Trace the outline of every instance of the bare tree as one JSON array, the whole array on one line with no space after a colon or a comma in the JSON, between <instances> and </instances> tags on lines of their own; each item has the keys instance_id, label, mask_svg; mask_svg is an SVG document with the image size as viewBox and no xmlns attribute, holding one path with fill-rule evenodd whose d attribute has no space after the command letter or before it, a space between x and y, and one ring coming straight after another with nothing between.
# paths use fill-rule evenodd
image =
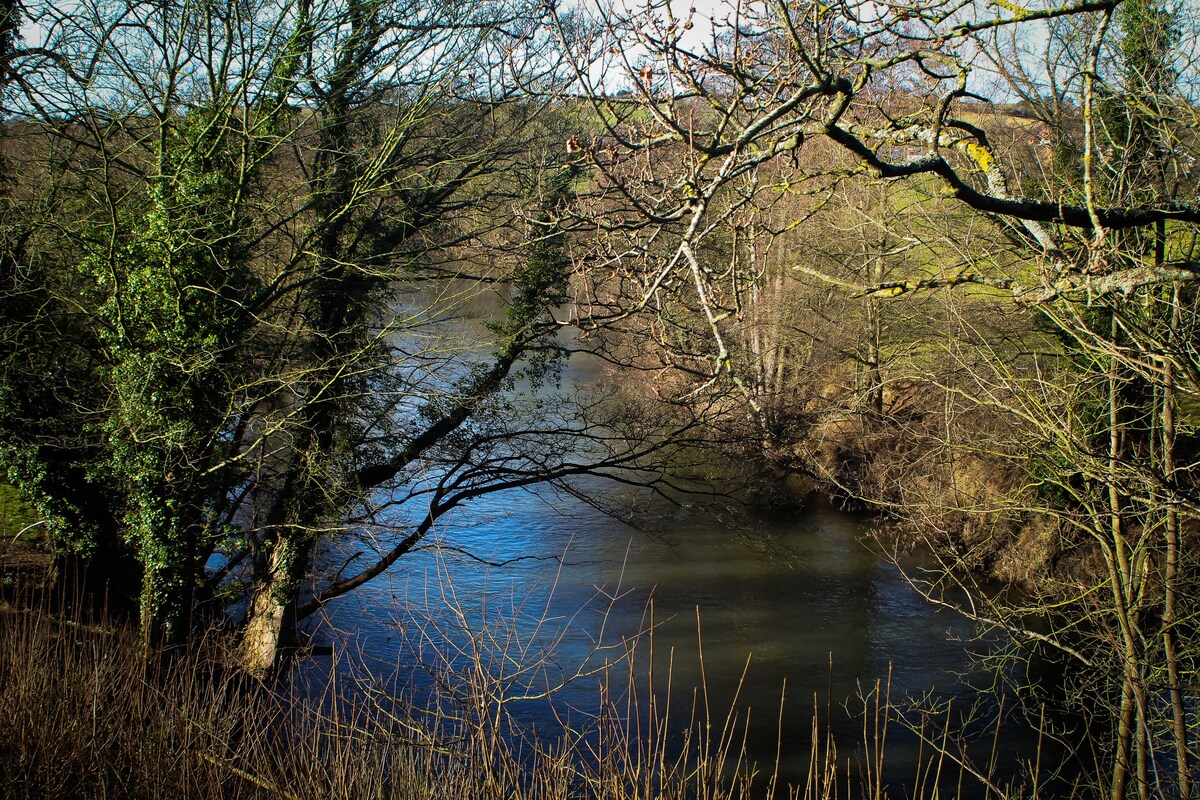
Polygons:
<instances>
[{"instance_id":1,"label":"bare tree","mask_svg":"<svg viewBox=\"0 0 1200 800\"><path fill-rule=\"evenodd\" d=\"M968 225L987 226L986 246L944 247L925 265L850 277L827 268L822 273L854 295L874 299L971 286L1048 320L1060 343L1012 365L1013 350L978 341L974 356L996 354L995 363L952 388L961 403L1009 418L1019 433L1002 446L978 443L993 459L1010 458L1023 473L1006 505L1028 519L1053 520L1062 547L1103 566L1062 574L1018 612L998 606L976 614L1027 639L1051 643L1083 664L1111 703L1105 792L1113 797L1191 794L1196 739L1185 678L1196 652L1188 624L1198 598L1186 565L1194 563L1195 451L1180 434L1181 399L1200 390L1191 329L1200 207L1195 200L1195 23L1186 8L1132 0L1085 0L1029 6L1006 3L744 3L678 16L667 3L648 3L637 15L603 15L604 31L591 52L609 61L603 80L581 66L577 75L605 128L582 148L603 182L598 226L606 233L587 267L591 287L620 287L624 300L592 304L591 324L678 307L691 308L689 366L699 386L725 385L742 394L752 415L763 417L748 374L733 356L755 265L735 255L716 269L709 256L747 214L783 188L808 186L812 195L861 176L939 193L966 212L915 236L921 245L960 238ZM831 143L848 154L849 164L834 170L818 142ZM1051 620L1053 634L1036 633L1021 622L1032 612ZM861 252L890 252L886 239ZM1165 717L1168 744L1157 734ZM1157 767L1171 760L1173 778Z\"/></svg>"}]
</instances>

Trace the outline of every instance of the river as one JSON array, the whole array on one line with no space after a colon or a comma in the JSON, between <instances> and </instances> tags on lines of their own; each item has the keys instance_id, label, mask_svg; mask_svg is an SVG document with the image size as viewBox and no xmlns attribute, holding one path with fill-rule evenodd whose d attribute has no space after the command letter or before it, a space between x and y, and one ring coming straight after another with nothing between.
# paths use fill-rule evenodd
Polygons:
<instances>
[{"instance_id":1,"label":"river","mask_svg":"<svg viewBox=\"0 0 1200 800\"><path fill-rule=\"evenodd\" d=\"M890 680L892 699L898 711L920 698L965 710L976 703L984 717L972 724L978 734L996 710L995 698L972 687L989 684L993 675L978 668L974 656L994 649L993 643L972 641L973 627L957 614L931 606L908 582L901 567L882 554L872 535L873 520L826 509L767 517L745 514L735 528L702 508L657 503L650 533L633 529L577 498L545 490L495 494L438 529L426 550L406 556L390 573L331 606L317 635L369 655L369 670L412 689L429 683L416 661L467 666L467 626L492 668L514 674L509 693L535 692L614 652L600 648L639 636L653 623L659 688L670 662L675 694L688 705L693 687L706 685L713 716L721 719L737 691L739 709L751 708L747 744L750 757L769 771L779 746L781 777L802 782L809 766L814 700L839 746L840 760L861 758L863 694ZM914 784L919 748L918 738L894 723L888 733L885 779L901 795ZM1024 726L1010 722L1001 728L1001 777L1011 777L1021 760L1033 754L1035 735ZM557 713L594 711L598 701L596 676L571 681L554 696ZM508 709L523 721L552 731L555 718L546 700L514 702ZM553 668L516 676L518 662L532 663L546 659ZM921 568L920 555L906 557L907 572ZM991 735L983 735L976 756L986 756Z\"/></svg>"},{"instance_id":2,"label":"river","mask_svg":"<svg viewBox=\"0 0 1200 800\"><path fill-rule=\"evenodd\" d=\"M749 757L768 773L778 759L781 780L802 784L809 771L815 705L819 710L819 728L837 742L839 762L862 765L863 697L888 684L895 712L918 718L912 708L951 705L956 725L976 734L972 757L988 761L998 708L996 693L975 688L993 686L997 675L978 666L977 656L994 652L998 642L974 639L975 627L957 614L931 605L906 579L926 565L919 553L896 561L884 555L873 533L877 520L824 507L768 516L691 498L678 505L596 479L580 487L610 508L641 508L638 530L580 498L545 487L486 495L442 518L421 550L403 557L391 571L326 607L313 632L316 643L334 642L340 652L359 653L371 678L411 697L434 691L432 673L470 669L473 658L505 678L509 695L538 694L549 685L565 684L552 697L515 701L507 707L518 721L552 736L563 717L585 720L598 709L600 677L589 670L621 653L625 642L637 641L637 671L644 696L652 627L656 694L663 695L669 671L675 727L686 727L695 686L706 688L711 717L720 721L736 703ZM888 727L884 780L896 797L912 793L929 748L895 722ZM1037 733L1017 719L999 726L997 780L1011 780L1038 748ZM576 354L565 367L563 385L578 388L597 378L599 362ZM1053 670L1037 662L1013 679L1054 682ZM959 772L947 763L941 782L952 794ZM979 786L961 796L984 796Z\"/></svg>"}]
</instances>

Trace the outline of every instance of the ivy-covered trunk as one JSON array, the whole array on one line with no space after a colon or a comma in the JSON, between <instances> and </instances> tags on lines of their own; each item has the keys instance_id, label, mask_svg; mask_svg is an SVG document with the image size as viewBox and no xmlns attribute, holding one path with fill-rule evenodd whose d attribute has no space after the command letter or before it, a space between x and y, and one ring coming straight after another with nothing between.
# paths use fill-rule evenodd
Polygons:
<instances>
[{"instance_id":1,"label":"ivy-covered trunk","mask_svg":"<svg viewBox=\"0 0 1200 800\"><path fill-rule=\"evenodd\" d=\"M239 203L255 172L246 162L249 144L231 124L237 113L235 100L224 98L181 118L167 112L158 120L155 162L147 181L145 199L114 220L107 239L84 259L84 270L92 277L103 377L109 393L102 429L108 456L100 467L106 480L125 496L121 533L142 564L140 604L143 634L148 641L178 642L191 632L197 588L203 584L206 563L217 545L218 524L213 513L227 489L220 464L227 451L233 404L252 362L253 312L246 301L257 285L242 241L249 233Z\"/></svg>"}]
</instances>

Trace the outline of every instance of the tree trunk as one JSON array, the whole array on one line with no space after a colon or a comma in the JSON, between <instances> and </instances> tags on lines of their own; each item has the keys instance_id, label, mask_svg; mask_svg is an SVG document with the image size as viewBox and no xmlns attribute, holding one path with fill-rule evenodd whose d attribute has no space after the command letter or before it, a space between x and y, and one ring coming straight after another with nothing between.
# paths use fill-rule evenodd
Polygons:
<instances>
[{"instance_id":1,"label":"tree trunk","mask_svg":"<svg viewBox=\"0 0 1200 800\"><path fill-rule=\"evenodd\" d=\"M297 546L290 538L281 536L271 553L266 574L253 587L247 611L247 623L242 635L239 659L246 672L259 679L268 678L280 666L282 654L297 643L296 622L296 607L299 579L311 553L311 546Z\"/></svg>"},{"instance_id":2,"label":"tree trunk","mask_svg":"<svg viewBox=\"0 0 1200 800\"><path fill-rule=\"evenodd\" d=\"M1122 689L1118 720L1116 751L1111 783L1111 800L1124 800L1133 763L1135 739L1137 735L1136 695L1136 638L1132 628L1129 581L1131 577L1125 547L1119 467L1122 445L1119 360L1115 354L1110 359L1108 381L1108 409L1107 430L1109 441L1107 487L1109 540L1106 555L1114 611L1120 633L1119 651L1121 655ZM1114 310L1110 332L1112 347L1116 351L1119 332L1116 314Z\"/></svg>"},{"instance_id":3,"label":"tree trunk","mask_svg":"<svg viewBox=\"0 0 1200 800\"><path fill-rule=\"evenodd\" d=\"M1175 626L1177 622L1178 600L1180 531L1178 510L1174 491L1176 432L1175 411L1176 407L1174 365L1168 358L1164 365L1161 417L1162 429L1162 474L1167 487L1165 531L1166 539L1162 625L1162 639L1167 666L1170 703L1172 710L1172 737L1174 741L1179 796L1185 800L1192 796L1191 771L1185 703L1181 684L1182 678ZM1169 335L1172 344L1180 323L1180 284L1175 284L1172 291L1172 303Z\"/></svg>"},{"instance_id":4,"label":"tree trunk","mask_svg":"<svg viewBox=\"0 0 1200 800\"><path fill-rule=\"evenodd\" d=\"M1134 702L1131 682L1127 679L1123 682L1120 708L1118 716L1117 749L1113 770L1111 788L1111 800L1125 800L1128 779L1134 723Z\"/></svg>"},{"instance_id":5,"label":"tree trunk","mask_svg":"<svg viewBox=\"0 0 1200 800\"><path fill-rule=\"evenodd\" d=\"M883 391L880 361L880 350L881 328L879 300L872 296L866 297L868 324L868 335L866 359L867 377L866 395L868 411L877 417L881 417L883 413ZM874 284L882 283L883 269L882 258L876 258L873 263L870 281Z\"/></svg>"},{"instance_id":6,"label":"tree trunk","mask_svg":"<svg viewBox=\"0 0 1200 800\"><path fill-rule=\"evenodd\" d=\"M243 633L240 660L247 673L260 679L268 677L277 667L281 650L287 645L294 628L294 615L289 615L289 604L278 602L272 582L267 581L255 590L251 603L250 621Z\"/></svg>"}]
</instances>

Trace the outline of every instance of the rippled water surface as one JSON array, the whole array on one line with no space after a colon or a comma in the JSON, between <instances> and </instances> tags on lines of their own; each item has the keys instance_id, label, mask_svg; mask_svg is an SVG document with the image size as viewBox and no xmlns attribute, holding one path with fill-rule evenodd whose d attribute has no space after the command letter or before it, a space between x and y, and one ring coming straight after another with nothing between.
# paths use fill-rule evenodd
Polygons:
<instances>
[{"instance_id":1,"label":"rippled water surface","mask_svg":"<svg viewBox=\"0 0 1200 800\"><path fill-rule=\"evenodd\" d=\"M930 606L869 537L871 521L828 510L741 521L735 529L700 509L658 504L648 518L654 534L636 531L578 499L546 490L493 495L440 528L429 548L404 558L390 573L331 607L325 635L348 639L372 658L372 670L398 675L401 684L419 689L424 678L415 661L438 661L467 640L461 627L490 631L484 655L497 670L549 657L552 668L515 681L513 691L535 690L605 656L594 648L638 636L652 623L659 685L670 662L673 685L684 699L704 680L713 709L727 708L740 683L740 707L751 707L749 749L759 764L774 763L781 697L784 701L781 756L784 778L801 781L809 759L814 698L828 716L845 760L862 736L858 696L890 677L892 697L902 705L906 698L932 693L965 709L977 696L963 675L978 683L988 679L972 666L971 626L955 614ZM918 744L895 725L890 731L888 781L897 786L911 784ZM595 710L598 679L585 676L562 689L554 699L560 709ZM1032 736L1014 729L1004 731L1003 750L1009 764L1033 747ZM510 707L525 721L553 728L547 704L533 700ZM599 485L591 489L619 499L616 488Z\"/></svg>"}]
</instances>

